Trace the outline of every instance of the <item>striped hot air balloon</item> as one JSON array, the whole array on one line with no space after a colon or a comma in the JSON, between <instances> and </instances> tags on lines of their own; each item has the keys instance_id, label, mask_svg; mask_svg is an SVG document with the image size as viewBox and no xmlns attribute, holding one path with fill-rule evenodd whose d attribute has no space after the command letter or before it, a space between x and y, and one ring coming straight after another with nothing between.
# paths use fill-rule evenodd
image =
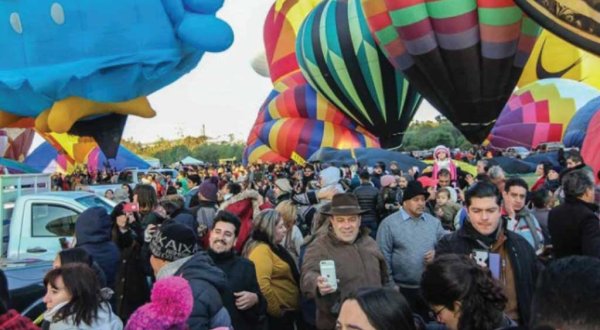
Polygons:
<instances>
[{"instance_id":1,"label":"striped hot air balloon","mask_svg":"<svg viewBox=\"0 0 600 330\"><path fill-rule=\"evenodd\" d=\"M305 18L310 12L322 0L276 0L270 9L265 20L263 31L263 35L270 77L275 84L300 68L296 59L296 49L295 40L301 25Z\"/></svg>"},{"instance_id":2,"label":"striped hot air balloon","mask_svg":"<svg viewBox=\"0 0 600 330\"><path fill-rule=\"evenodd\" d=\"M259 160L266 162L277 162L291 159L293 152L307 160L314 152L323 147L332 147L340 149L347 149L359 147L379 147L378 140L363 128L358 126L350 120L332 104L319 94L307 83L301 84L297 83L302 79L302 74L298 72L283 80L279 86L282 90L274 90L269 96L261 108L255 123L250 133L244 153L244 163L253 163ZM287 88L280 86L292 86Z\"/></svg>"},{"instance_id":3,"label":"striped hot air balloon","mask_svg":"<svg viewBox=\"0 0 600 330\"><path fill-rule=\"evenodd\" d=\"M378 47L370 32L359 0L331 0L322 2L304 21L297 39L297 58L303 73L311 85L347 115L380 139L383 148L392 148L400 146L403 136L421 101L421 97L400 72L395 70Z\"/></svg>"},{"instance_id":4,"label":"striped hot air balloon","mask_svg":"<svg viewBox=\"0 0 600 330\"><path fill-rule=\"evenodd\" d=\"M485 139L514 89L539 33L540 27L525 16L512 0L361 0L370 29L388 59L433 106L446 117L473 143L480 143Z\"/></svg>"}]
</instances>

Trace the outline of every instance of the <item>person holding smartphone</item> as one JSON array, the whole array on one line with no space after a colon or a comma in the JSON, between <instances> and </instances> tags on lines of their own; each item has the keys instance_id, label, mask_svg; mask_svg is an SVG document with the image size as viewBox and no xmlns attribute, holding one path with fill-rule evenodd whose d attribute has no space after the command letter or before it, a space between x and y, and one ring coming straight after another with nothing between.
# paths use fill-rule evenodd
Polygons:
<instances>
[{"instance_id":1,"label":"person holding smartphone","mask_svg":"<svg viewBox=\"0 0 600 330\"><path fill-rule=\"evenodd\" d=\"M143 230L137 215L136 208L132 203L127 203L123 202L116 205L111 214L111 219L113 223L112 234L112 239L116 244L120 252L121 259L117 273L117 278L115 284L116 299L115 308L115 312L125 323L134 311L148 301L150 297L150 291L144 270L144 260L141 253L141 249L143 245Z\"/></svg>"},{"instance_id":2,"label":"person holding smartphone","mask_svg":"<svg viewBox=\"0 0 600 330\"><path fill-rule=\"evenodd\" d=\"M307 248L302 266L301 289L304 296L310 299L315 299L317 310L316 325L318 329L333 329L336 325L336 321L342 302L352 293L360 288L367 287L380 288L384 286L394 286L390 280L384 258L375 241L369 235L367 229L361 229L361 215L366 212L361 209L355 195L351 193L334 194L329 210L320 212L328 217L329 227L328 231L318 236Z\"/></svg>"}]
</instances>

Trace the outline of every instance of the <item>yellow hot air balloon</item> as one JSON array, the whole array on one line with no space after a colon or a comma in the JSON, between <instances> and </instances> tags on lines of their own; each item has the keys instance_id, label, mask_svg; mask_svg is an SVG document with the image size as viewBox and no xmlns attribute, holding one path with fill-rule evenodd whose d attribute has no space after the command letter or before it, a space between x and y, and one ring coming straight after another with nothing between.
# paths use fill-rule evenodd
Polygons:
<instances>
[{"instance_id":1,"label":"yellow hot air balloon","mask_svg":"<svg viewBox=\"0 0 600 330\"><path fill-rule=\"evenodd\" d=\"M600 89L600 75L598 75L600 68L600 57L583 50L558 37L545 29L538 39L518 83L519 88L539 80L551 78L559 78L575 80Z\"/></svg>"}]
</instances>

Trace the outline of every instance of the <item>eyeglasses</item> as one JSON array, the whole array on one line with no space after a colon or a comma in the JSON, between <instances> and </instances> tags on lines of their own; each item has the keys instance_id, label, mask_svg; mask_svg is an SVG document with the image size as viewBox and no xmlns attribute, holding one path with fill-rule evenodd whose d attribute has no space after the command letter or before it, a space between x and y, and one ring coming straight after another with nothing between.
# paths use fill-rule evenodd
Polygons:
<instances>
[{"instance_id":1,"label":"eyeglasses","mask_svg":"<svg viewBox=\"0 0 600 330\"><path fill-rule=\"evenodd\" d=\"M448 309L445 306L436 311L432 308L431 307L430 317L433 319L437 320L439 317L439 316L443 310Z\"/></svg>"}]
</instances>

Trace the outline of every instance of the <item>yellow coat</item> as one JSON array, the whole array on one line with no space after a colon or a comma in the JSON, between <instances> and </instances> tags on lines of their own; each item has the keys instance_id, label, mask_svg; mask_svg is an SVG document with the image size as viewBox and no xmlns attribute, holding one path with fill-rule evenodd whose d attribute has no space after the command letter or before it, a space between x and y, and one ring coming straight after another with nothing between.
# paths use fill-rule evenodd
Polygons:
<instances>
[{"instance_id":1,"label":"yellow coat","mask_svg":"<svg viewBox=\"0 0 600 330\"><path fill-rule=\"evenodd\" d=\"M262 293L267 302L267 313L272 316L277 317L281 316L283 310L299 310L299 290L296 282L293 277L292 272L288 264L276 255L266 243L260 243L249 253L248 257L255 265L257 279Z\"/></svg>"}]
</instances>

